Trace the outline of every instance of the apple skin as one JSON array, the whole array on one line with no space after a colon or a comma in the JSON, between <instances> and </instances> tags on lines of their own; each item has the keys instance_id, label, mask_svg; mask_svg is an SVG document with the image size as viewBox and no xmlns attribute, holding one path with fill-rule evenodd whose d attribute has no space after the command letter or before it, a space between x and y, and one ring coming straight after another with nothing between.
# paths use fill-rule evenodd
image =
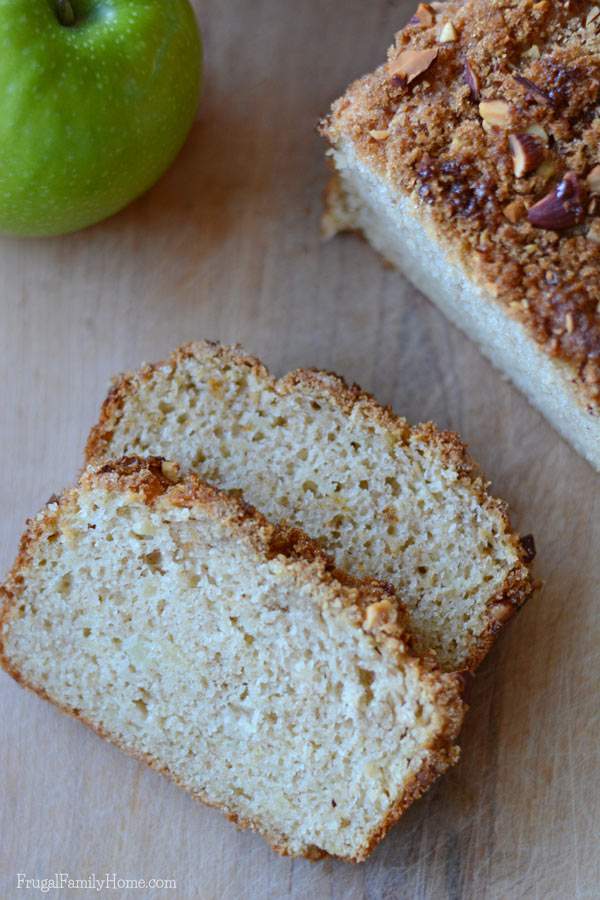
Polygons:
<instances>
[{"instance_id":1,"label":"apple skin","mask_svg":"<svg viewBox=\"0 0 600 900\"><path fill-rule=\"evenodd\" d=\"M112 215L150 187L170 165L180 149L194 120L200 91L202 51L198 26L189 0L70 0L76 22L69 27L61 23L58 12L59 0L0 0L0 232L21 236L41 236L61 234L81 229Z\"/></svg>"}]
</instances>

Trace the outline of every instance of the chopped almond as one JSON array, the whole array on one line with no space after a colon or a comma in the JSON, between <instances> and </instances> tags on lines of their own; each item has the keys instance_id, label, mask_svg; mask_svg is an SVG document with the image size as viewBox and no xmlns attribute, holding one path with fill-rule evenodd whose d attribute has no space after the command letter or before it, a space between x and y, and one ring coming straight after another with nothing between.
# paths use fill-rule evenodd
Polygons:
<instances>
[{"instance_id":1,"label":"chopped almond","mask_svg":"<svg viewBox=\"0 0 600 900\"><path fill-rule=\"evenodd\" d=\"M493 100L489 101L482 101L479 105L479 113L481 117L488 125L501 128L507 128L510 124L510 105L506 102L502 100Z\"/></svg>"},{"instance_id":2,"label":"chopped almond","mask_svg":"<svg viewBox=\"0 0 600 900\"><path fill-rule=\"evenodd\" d=\"M545 145L547 145L549 141L549 137L547 132L542 126L537 123L532 123L527 129L527 133L542 140Z\"/></svg>"},{"instance_id":3,"label":"chopped almond","mask_svg":"<svg viewBox=\"0 0 600 900\"><path fill-rule=\"evenodd\" d=\"M600 17L600 7L595 6L590 9L587 15L586 20L586 28L590 28L595 21Z\"/></svg>"},{"instance_id":4,"label":"chopped almond","mask_svg":"<svg viewBox=\"0 0 600 900\"><path fill-rule=\"evenodd\" d=\"M503 212L505 216L512 224L516 224L521 219L522 219L526 211L525 205L522 199L518 198L511 202L504 208Z\"/></svg>"},{"instance_id":5,"label":"chopped almond","mask_svg":"<svg viewBox=\"0 0 600 900\"><path fill-rule=\"evenodd\" d=\"M533 171L539 166L544 157L544 150L540 142L530 134L526 133L512 134L509 137L509 143L510 149L513 159L513 168L515 176L520 178Z\"/></svg>"},{"instance_id":6,"label":"chopped almond","mask_svg":"<svg viewBox=\"0 0 600 900\"><path fill-rule=\"evenodd\" d=\"M440 43L451 43L456 41L458 36L455 28L451 22L446 22L441 31L438 39Z\"/></svg>"},{"instance_id":7,"label":"chopped almond","mask_svg":"<svg viewBox=\"0 0 600 900\"><path fill-rule=\"evenodd\" d=\"M426 27L433 25L435 21L435 15L434 11L430 5L426 3L419 3L419 4L411 20L411 24L419 24Z\"/></svg>"},{"instance_id":8,"label":"chopped almond","mask_svg":"<svg viewBox=\"0 0 600 900\"><path fill-rule=\"evenodd\" d=\"M557 186L549 193L528 210L528 220L533 226L554 231L560 231L581 223L585 217L585 210L582 204L583 194L577 175L573 172L568 172Z\"/></svg>"},{"instance_id":9,"label":"chopped almond","mask_svg":"<svg viewBox=\"0 0 600 900\"><path fill-rule=\"evenodd\" d=\"M464 77L466 82L470 89L472 98L477 101L480 99L480 85L478 77L476 73L473 69L468 60L466 60L464 68Z\"/></svg>"},{"instance_id":10,"label":"chopped almond","mask_svg":"<svg viewBox=\"0 0 600 900\"><path fill-rule=\"evenodd\" d=\"M385 140L389 137L390 133L390 129L383 129L379 130L377 129L373 129L369 131L369 135L376 141L381 141Z\"/></svg>"},{"instance_id":11,"label":"chopped almond","mask_svg":"<svg viewBox=\"0 0 600 900\"><path fill-rule=\"evenodd\" d=\"M586 180L588 188L592 194L596 195L600 195L600 165L596 165L588 174Z\"/></svg>"},{"instance_id":12,"label":"chopped almond","mask_svg":"<svg viewBox=\"0 0 600 900\"><path fill-rule=\"evenodd\" d=\"M595 219L591 224L588 230L587 235L588 240L594 243L600 244L600 219ZM600 303L599 301L597 310L600 315Z\"/></svg>"},{"instance_id":13,"label":"chopped almond","mask_svg":"<svg viewBox=\"0 0 600 900\"><path fill-rule=\"evenodd\" d=\"M409 84L416 78L430 67L438 55L438 48L426 50L407 50L402 52L389 66L389 71L391 75L406 79L406 83Z\"/></svg>"}]
</instances>

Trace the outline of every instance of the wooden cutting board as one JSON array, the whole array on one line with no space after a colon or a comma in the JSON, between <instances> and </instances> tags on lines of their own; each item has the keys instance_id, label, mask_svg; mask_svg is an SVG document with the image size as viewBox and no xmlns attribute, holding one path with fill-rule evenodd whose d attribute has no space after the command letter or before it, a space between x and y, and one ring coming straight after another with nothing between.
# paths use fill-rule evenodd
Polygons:
<instances>
[{"instance_id":1,"label":"wooden cutting board","mask_svg":"<svg viewBox=\"0 0 600 900\"><path fill-rule=\"evenodd\" d=\"M357 867L327 860L316 864L279 858L253 834L237 832L219 813L200 806L167 782L0 675L0 898L40 897L40 892L17 889L17 873L40 878L64 871L77 878L114 873L125 879L176 879L176 890L116 890L111 896L208 900L327 898L334 900L412 898L600 898L599 656L599 479L524 400L439 313L357 238L320 242L318 225L326 172L315 122L350 80L381 61L393 33L409 16L411 3L363 0L283 2L279 0L197 0L207 51L206 90L198 123L176 165L155 189L118 217L74 237L44 241L1 240L0 441L0 562L3 572L12 560L24 519L74 477L81 463L83 445L112 373L164 356L179 343L200 336L241 342L279 373L307 364L342 372L414 421L430 419L462 433L499 494L509 501L519 530L535 533L538 546L537 574L545 588L508 629L472 684L460 764L410 811L366 864ZM65 891L47 896L90 896L89 892Z\"/></svg>"}]
</instances>

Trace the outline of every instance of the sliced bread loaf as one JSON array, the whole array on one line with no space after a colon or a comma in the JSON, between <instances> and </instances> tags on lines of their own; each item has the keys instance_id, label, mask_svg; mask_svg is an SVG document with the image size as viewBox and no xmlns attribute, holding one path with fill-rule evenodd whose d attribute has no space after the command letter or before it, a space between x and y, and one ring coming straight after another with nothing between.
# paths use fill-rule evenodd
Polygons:
<instances>
[{"instance_id":1,"label":"sliced bread loaf","mask_svg":"<svg viewBox=\"0 0 600 900\"><path fill-rule=\"evenodd\" d=\"M490 497L456 434L438 431L431 423L412 428L355 386L350 388L335 375L301 369L276 382L258 360L243 355L239 349L202 342L180 348L169 360L117 379L87 444L87 461L96 464L121 455L150 453L177 460L184 472L194 472L227 489L242 489L246 498L274 521L287 520L323 542L339 566L357 576L368 574L390 581L409 607L410 627L420 652L433 647L446 670L473 669L485 655L502 623L522 604L532 591L527 566L529 550L512 531L503 502Z\"/></svg>"},{"instance_id":2,"label":"sliced bread loaf","mask_svg":"<svg viewBox=\"0 0 600 900\"><path fill-rule=\"evenodd\" d=\"M479 346L483 353L515 383L573 447L600 471L600 148L598 109L600 97L600 32L597 0L580 0L576 3L523 0L454 0L437 4L419 4L404 28L397 33L383 65L352 83L320 126L336 173L326 194L325 233L356 229Z\"/></svg>"},{"instance_id":3,"label":"sliced bread loaf","mask_svg":"<svg viewBox=\"0 0 600 900\"><path fill-rule=\"evenodd\" d=\"M463 715L459 676L442 674L432 662L414 656L404 629L404 610L389 588L377 582L356 580L336 571L317 546L298 531L273 526L250 507L192 477L179 482L174 465L130 458L84 473L78 487L53 500L28 526L15 566L2 591L4 603L0 625L0 661L13 677L129 752L168 775L197 798L223 809L234 821L260 831L279 852L316 857L329 854L357 861L363 860L407 806L459 756L454 743Z\"/></svg>"}]
</instances>

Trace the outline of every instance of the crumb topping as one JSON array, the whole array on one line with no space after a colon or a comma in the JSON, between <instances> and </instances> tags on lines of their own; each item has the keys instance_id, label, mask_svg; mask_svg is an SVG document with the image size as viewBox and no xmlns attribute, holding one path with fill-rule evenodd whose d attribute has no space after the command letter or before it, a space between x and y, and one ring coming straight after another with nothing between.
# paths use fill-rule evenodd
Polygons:
<instances>
[{"instance_id":1,"label":"crumb topping","mask_svg":"<svg viewBox=\"0 0 600 900\"><path fill-rule=\"evenodd\" d=\"M386 64L353 84L345 96L337 101L323 130L332 143L350 137L359 155L395 186L428 206L440 232L460 256L465 266L526 325L546 351L570 364L585 393L590 411L600 411L600 6L588 0L569 0L557 4L548 0L452 0L446 3L420 4L410 22L397 34Z\"/></svg>"}]
</instances>

